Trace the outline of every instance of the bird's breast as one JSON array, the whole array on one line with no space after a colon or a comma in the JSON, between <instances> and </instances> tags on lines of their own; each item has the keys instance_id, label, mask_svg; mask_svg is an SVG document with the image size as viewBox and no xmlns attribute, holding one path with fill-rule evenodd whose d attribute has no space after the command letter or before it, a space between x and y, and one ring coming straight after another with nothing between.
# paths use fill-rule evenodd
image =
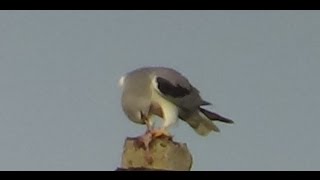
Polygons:
<instances>
[{"instance_id":1,"label":"bird's breast","mask_svg":"<svg viewBox=\"0 0 320 180\"><path fill-rule=\"evenodd\" d=\"M152 89L151 92L152 92L151 99L151 106L150 111L151 113L160 117L164 120L167 121L171 122L172 121L176 121L178 114L178 108L171 102L163 97L154 89Z\"/></svg>"}]
</instances>

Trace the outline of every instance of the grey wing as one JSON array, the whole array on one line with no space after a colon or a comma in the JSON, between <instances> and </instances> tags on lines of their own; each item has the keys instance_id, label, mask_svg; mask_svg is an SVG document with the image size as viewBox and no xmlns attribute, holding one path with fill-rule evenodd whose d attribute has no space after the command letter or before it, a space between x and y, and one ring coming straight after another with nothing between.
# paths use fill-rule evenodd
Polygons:
<instances>
[{"instance_id":1,"label":"grey wing","mask_svg":"<svg viewBox=\"0 0 320 180\"><path fill-rule=\"evenodd\" d=\"M204 105L210 105L211 103L204 101L201 97L198 90L190 84L190 82L184 76L177 72L173 70L167 69L163 70L162 68L162 71L160 71L156 72L155 77L154 76L156 83L157 87L156 87L162 96L176 105L181 108L185 110L191 111L199 108L199 106Z\"/></svg>"}]
</instances>

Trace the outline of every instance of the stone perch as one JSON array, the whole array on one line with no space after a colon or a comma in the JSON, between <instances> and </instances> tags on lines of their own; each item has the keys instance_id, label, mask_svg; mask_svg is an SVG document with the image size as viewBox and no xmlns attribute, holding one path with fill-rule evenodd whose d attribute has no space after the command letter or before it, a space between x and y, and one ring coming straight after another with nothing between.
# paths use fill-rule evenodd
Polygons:
<instances>
[{"instance_id":1,"label":"stone perch","mask_svg":"<svg viewBox=\"0 0 320 180\"><path fill-rule=\"evenodd\" d=\"M145 148L140 142L137 138L128 138L125 140L122 157L121 164L121 168L117 168L116 171L190 171L192 164L192 156L187 147L186 143L179 143L172 140L166 137L158 137L160 138L153 139L150 144L150 149L148 154Z\"/></svg>"}]
</instances>

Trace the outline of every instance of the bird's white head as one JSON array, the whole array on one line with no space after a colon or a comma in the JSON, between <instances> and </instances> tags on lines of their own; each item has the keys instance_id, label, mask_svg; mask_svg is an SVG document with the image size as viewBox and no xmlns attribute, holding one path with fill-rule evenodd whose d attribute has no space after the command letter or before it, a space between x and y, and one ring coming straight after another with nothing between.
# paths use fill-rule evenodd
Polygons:
<instances>
[{"instance_id":1,"label":"bird's white head","mask_svg":"<svg viewBox=\"0 0 320 180\"><path fill-rule=\"evenodd\" d=\"M118 86L122 88L123 87L126 76L124 75L122 76L121 77L118 82Z\"/></svg>"}]
</instances>

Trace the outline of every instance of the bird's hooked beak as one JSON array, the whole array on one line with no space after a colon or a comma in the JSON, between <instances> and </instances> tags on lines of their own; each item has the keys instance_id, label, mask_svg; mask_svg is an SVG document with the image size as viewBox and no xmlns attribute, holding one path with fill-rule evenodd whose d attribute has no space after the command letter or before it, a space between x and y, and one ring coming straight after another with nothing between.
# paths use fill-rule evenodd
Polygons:
<instances>
[{"instance_id":1,"label":"bird's hooked beak","mask_svg":"<svg viewBox=\"0 0 320 180\"><path fill-rule=\"evenodd\" d=\"M125 79L126 76L124 75L119 79L118 84L118 85L121 89L123 87Z\"/></svg>"}]
</instances>

